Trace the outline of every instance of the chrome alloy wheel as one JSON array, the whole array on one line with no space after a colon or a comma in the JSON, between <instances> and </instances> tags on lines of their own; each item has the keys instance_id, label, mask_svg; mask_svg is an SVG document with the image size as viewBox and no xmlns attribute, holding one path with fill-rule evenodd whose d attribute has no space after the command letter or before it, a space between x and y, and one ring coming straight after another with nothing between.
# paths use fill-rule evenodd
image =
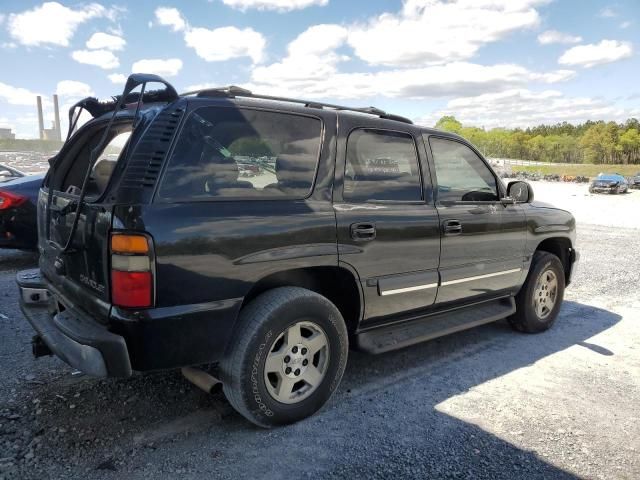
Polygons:
<instances>
[{"instance_id":1,"label":"chrome alloy wheel","mask_svg":"<svg viewBox=\"0 0 640 480\"><path fill-rule=\"evenodd\" d=\"M555 273L551 270L545 270L539 277L535 287L533 299L533 306L538 317L542 320L549 316L553 309L557 300L558 286L558 280Z\"/></svg>"},{"instance_id":2,"label":"chrome alloy wheel","mask_svg":"<svg viewBox=\"0 0 640 480\"><path fill-rule=\"evenodd\" d=\"M329 353L329 346L327 336L320 326L312 322L306 321L300 321L290 326L276 338L269 351L264 368L264 378L267 389L272 398L281 403L292 404L302 401L314 392L324 379L328 367Z\"/></svg>"}]
</instances>

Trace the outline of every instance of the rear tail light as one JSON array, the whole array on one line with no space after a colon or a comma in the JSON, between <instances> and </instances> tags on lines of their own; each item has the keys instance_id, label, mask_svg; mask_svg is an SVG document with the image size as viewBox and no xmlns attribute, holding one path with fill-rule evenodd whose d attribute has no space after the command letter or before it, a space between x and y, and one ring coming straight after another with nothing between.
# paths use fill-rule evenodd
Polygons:
<instances>
[{"instance_id":1,"label":"rear tail light","mask_svg":"<svg viewBox=\"0 0 640 480\"><path fill-rule=\"evenodd\" d=\"M27 197L19 195L5 191L0 191L0 210L4 210L19 206L27 200Z\"/></svg>"},{"instance_id":2,"label":"rear tail light","mask_svg":"<svg viewBox=\"0 0 640 480\"><path fill-rule=\"evenodd\" d=\"M111 233L111 297L113 305L126 308L147 308L153 306L153 288L154 282L152 266L151 245L151 239L144 235L138 234Z\"/></svg>"}]
</instances>

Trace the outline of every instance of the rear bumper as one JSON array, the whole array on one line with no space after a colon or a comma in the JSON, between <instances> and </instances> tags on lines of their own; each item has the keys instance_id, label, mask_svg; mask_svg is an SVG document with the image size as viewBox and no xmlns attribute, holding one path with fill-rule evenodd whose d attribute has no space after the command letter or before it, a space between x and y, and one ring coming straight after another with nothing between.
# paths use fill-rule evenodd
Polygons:
<instances>
[{"instance_id":1,"label":"rear bumper","mask_svg":"<svg viewBox=\"0 0 640 480\"><path fill-rule=\"evenodd\" d=\"M38 270L28 270L17 273L17 282L21 293L20 300L23 313L40 338L54 354L73 367L87 374L100 377L112 376L125 377L132 375L131 363L124 338L109 331L103 326L69 309L59 311L58 302L49 295L45 285L41 280Z\"/></svg>"},{"instance_id":2,"label":"rear bumper","mask_svg":"<svg viewBox=\"0 0 640 480\"><path fill-rule=\"evenodd\" d=\"M38 269L20 271L16 278L21 294L21 307L24 314L42 340L52 352L74 368L95 376L130 376L132 371L146 371L181 367L215 362L220 360L232 336L236 318L242 304L242 297L199 304L159 308L137 311L112 307L107 325L99 323L89 316L73 308L65 308L60 305L70 303L55 297L55 289L49 291Z\"/></svg>"}]
</instances>

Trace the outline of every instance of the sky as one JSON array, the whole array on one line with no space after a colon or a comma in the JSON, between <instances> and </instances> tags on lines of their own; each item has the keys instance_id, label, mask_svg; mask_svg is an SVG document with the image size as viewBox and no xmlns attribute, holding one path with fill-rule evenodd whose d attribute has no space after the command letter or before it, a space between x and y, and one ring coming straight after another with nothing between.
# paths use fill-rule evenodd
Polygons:
<instances>
[{"instance_id":1,"label":"sky","mask_svg":"<svg viewBox=\"0 0 640 480\"><path fill-rule=\"evenodd\" d=\"M128 74L135 72L157 73L181 91L234 84L260 93L326 101L354 106L374 106L409 118L431 127L442 115L453 115L466 125L513 128L566 121L574 123L589 120L623 121L630 117L640 117L640 0L217 0L109 2L37 2L25 0L1 0L0 5L0 127L11 128L19 138L37 138L36 95L43 95L46 127L53 119L51 95L60 95L63 124L69 105L86 96L108 97L120 93Z\"/></svg>"}]
</instances>

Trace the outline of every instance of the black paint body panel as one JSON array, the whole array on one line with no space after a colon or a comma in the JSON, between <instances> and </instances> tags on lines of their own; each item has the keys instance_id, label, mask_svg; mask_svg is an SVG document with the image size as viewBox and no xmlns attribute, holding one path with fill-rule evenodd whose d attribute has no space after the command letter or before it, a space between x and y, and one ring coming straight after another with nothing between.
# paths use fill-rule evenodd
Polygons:
<instances>
[{"instance_id":1,"label":"black paint body panel","mask_svg":"<svg viewBox=\"0 0 640 480\"><path fill-rule=\"evenodd\" d=\"M218 361L233 339L234 327L241 307L260 281L287 272L317 268L343 270L353 281L358 297L346 301L361 303L352 334L431 315L441 323L446 316L436 314L463 304L488 302L513 296L524 282L534 250L544 239L562 237L575 244L575 222L569 213L535 204L506 205L500 202L444 206L437 203L433 162L428 144L429 135L447 136L463 142L458 136L373 116L279 103L222 98L182 98L164 108L181 111L174 118L175 135L167 140L158 171L153 161L143 168L151 168L156 179L136 189L125 166L119 165L107 191L99 202L83 204L74 242L77 250L65 255L65 274L57 274L54 264L60 249L41 242L41 269L47 282L68 302L125 339L133 370L152 370ZM157 198L157 185L182 123L195 108L215 105L228 108L237 106L316 116L323 124L322 142L313 190L308 198L300 200L213 199L166 203ZM421 171L423 200L415 202L345 202L342 195L347 135L355 127L400 131L413 137ZM110 231L144 232L152 238L155 262L155 307L132 311L110 305L108 236ZM350 234L353 223L373 224L376 238L362 242ZM464 234L454 237L443 236L442 222L452 218L462 221ZM141 147L145 141L144 132L153 130L154 110L136 131ZM44 188L40 196L40 228L43 233L47 193ZM54 235L64 236L64 226L57 226L53 215ZM59 208L71 199L56 195ZM98 285L77 281L81 274ZM502 197L507 193L499 180ZM476 281L469 277L484 276Z\"/></svg>"}]
</instances>

